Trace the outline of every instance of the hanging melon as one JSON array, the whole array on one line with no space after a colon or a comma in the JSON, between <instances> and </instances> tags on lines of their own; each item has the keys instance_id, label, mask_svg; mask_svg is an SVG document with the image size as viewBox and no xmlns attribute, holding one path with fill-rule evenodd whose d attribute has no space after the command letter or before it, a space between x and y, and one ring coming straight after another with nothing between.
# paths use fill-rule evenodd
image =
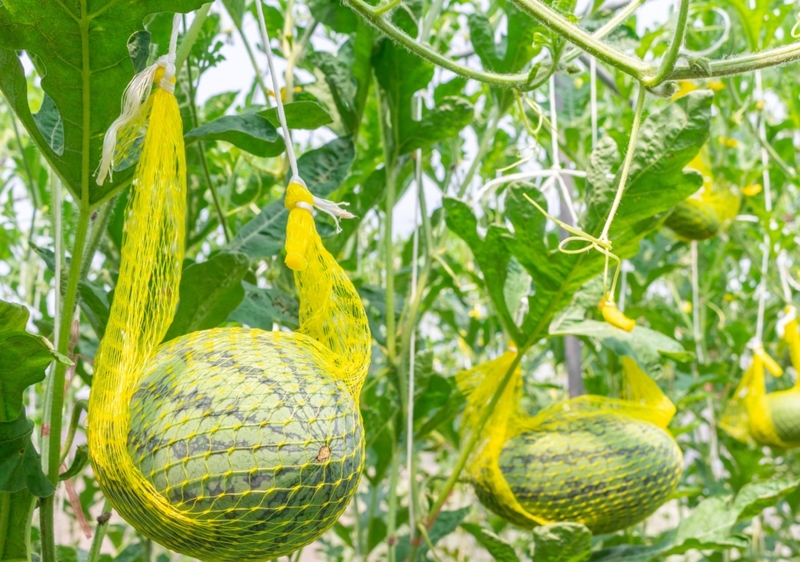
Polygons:
<instances>
[{"instance_id":1,"label":"hanging melon","mask_svg":"<svg viewBox=\"0 0 800 562\"><path fill-rule=\"evenodd\" d=\"M734 394L727 404L720 425L731 436L743 442L754 443L785 449L800 447L800 376L791 389L766 393L765 369L775 376L781 376L783 372L779 365L764 351L763 347L758 347L754 352L751 365L745 372ZM796 372L800 373L800 337L796 315L796 309L790 305L786 311L783 336L788 345L792 364Z\"/></svg>"},{"instance_id":2,"label":"hanging melon","mask_svg":"<svg viewBox=\"0 0 800 562\"><path fill-rule=\"evenodd\" d=\"M596 534L612 532L644 520L668 499L677 487L682 473L683 458L677 443L665 429L675 412L675 407L652 380L630 358L622 357L626 388L625 399L584 396L557 403L531 417L520 410L521 372L517 367L486 425L469 467L469 476L478 497L485 506L508 521L526 528L558 522L579 522ZM515 353L509 351L501 357L458 375L459 385L469 396L463 422L465 428L474 427L490 397L515 360Z\"/></svg>"},{"instance_id":3,"label":"hanging melon","mask_svg":"<svg viewBox=\"0 0 800 562\"><path fill-rule=\"evenodd\" d=\"M145 123L147 128L127 210L119 278L108 325L97 355L87 431L92 463L100 488L120 515L143 535L176 552L202 560L221 561L267 560L287 555L316 539L338 519L357 489L364 460L364 432L358 397L370 362L371 337L362 303L347 275L324 248L315 228L312 210L317 202L299 178L293 178L286 190L287 225L286 264L293 269L300 296L299 332L288 333L236 328L213 329L184 335L159 346L175 312L184 251L186 168L179 108L172 91L174 60L167 58L134 79L134 87L129 89L125 117L110 136L111 154L131 149L133 139ZM112 168L107 160L98 181Z\"/></svg>"}]
</instances>

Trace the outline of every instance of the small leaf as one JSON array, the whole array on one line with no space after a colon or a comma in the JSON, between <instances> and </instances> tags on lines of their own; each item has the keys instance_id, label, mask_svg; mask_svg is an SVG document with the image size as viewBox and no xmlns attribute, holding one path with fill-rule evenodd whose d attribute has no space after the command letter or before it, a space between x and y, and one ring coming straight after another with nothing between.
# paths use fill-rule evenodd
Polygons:
<instances>
[{"instance_id":1,"label":"small leaf","mask_svg":"<svg viewBox=\"0 0 800 562\"><path fill-rule=\"evenodd\" d=\"M86 280L79 283L80 306L85 317L92 326L98 339L102 339L110 314L110 306L106 292Z\"/></svg>"},{"instance_id":2,"label":"small leaf","mask_svg":"<svg viewBox=\"0 0 800 562\"><path fill-rule=\"evenodd\" d=\"M462 523L461 527L472 535L489 553L497 562L519 562L519 559L515 552L513 547L494 533L475 524Z\"/></svg>"},{"instance_id":3,"label":"small leaf","mask_svg":"<svg viewBox=\"0 0 800 562\"><path fill-rule=\"evenodd\" d=\"M425 149L438 142L455 136L474 119L474 108L468 100L460 97L447 97L436 108L424 114L421 121L414 121L401 128L399 154L405 154L417 149Z\"/></svg>"},{"instance_id":4,"label":"small leaf","mask_svg":"<svg viewBox=\"0 0 800 562\"><path fill-rule=\"evenodd\" d=\"M284 326L294 329L298 327L299 303L295 297L278 288L260 288L244 281L245 297L236 309L231 312L227 320L271 332L274 321Z\"/></svg>"},{"instance_id":5,"label":"small leaf","mask_svg":"<svg viewBox=\"0 0 800 562\"><path fill-rule=\"evenodd\" d=\"M134 73L138 73L146 68L150 52L151 35L149 31L143 30L139 30L132 34L128 40L127 45L130 58L134 68Z\"/></svg>"},{"instance_id":6,"label":"small leaf","mask_svg":"<svg viewBox=\"0 0 800 562\"><path fill-rule=\"evenodd\" d=\"M244 297L244 290L242 286L242 280L249 269L250 263L246 255L241 253L224 252L211 257L208 261L190 265L183 272L180 283L180 301L172 323L165 337L164 342L190 332L218 327L241 302Z\"/></svg>"},{"instance_id":7,"label":"small leaf","mask_svg":"<svg viewBox=\"0 0 800 562\"><path fill-rule=\"evenodd\" d=\"M766 508L774 506L781 498L795 491L800 485L800 480L775 479L763 482L755 482L749 483L742 487L734 499L733 509L737 512L739 521L756 516Z\"/></svg>"},{"instance_id":8,"label":"small leaf","mask_svg":"<svg viewBox=\"0 0 800 562\"><path fill-rule=\"evenodd\" d=\"M34 426L33 422L27 419L23 410L14 421L0 423L0 492L17 492L27 488L30 492L38 497L46 497L52 494L55 489L42 471L41 466L41 459L30 439Z\"/></svg>"},{"instance_id":9,"label":"small leaf","mask_svg":"<svg viewBox=\"0 0 800 562\"><path fill-rule=\"evenodd\" d=\"M187 145L199 141L226 141L252 154L262 157L273 157L282 153L285 149L284 141L277 133L276 128L265 118L259 114L248 114L224 116L191 130L184 136Z\"/></svg>"},{"instance_id":10,"label":"small leaf","mask_svg":"<svg viewBox=\"0 0 800 562\"><path fill-rule=\"evenodd\" d=\"M43 97L42 104L39 111L33 115L33 119L38 127L41 134L56 155L62 156L64 151L64 128L61 115L51 97L45 93Z\"/></svg>"},{"instance_id":11,"label":"small leaf","mask_svg":"<svg viewBox=\"0 0 800 562\"><path fill-rule=\"evenodd\" d=\"M338 33L347 34L355 32L357 27L357 16L353 11L343 4L341 0L309 0L308 5L309 10L314 18Z\"/></svg>"},{"instance_id":12,"label":"small leaf","mask_svg":"<svg viewBox=\"0 0 800 562\"><path fill-rule=\"evenodd\" d=\"M592 535L588 528L583 525L575 523L558 523L550 525L533 528L534 552L534 559L538 562L582 562L588 560L591 554L591 541Z\"/></svg>"},{"instance_id":13,"label":"small leaf","mask_svg":"<svg viewBox=\"0 0 800 562\"><path fill-rule=\"evenodd\" d=\"M59 475L59 479L63 481L76 476L82 472L89 463L90 457L89 459L88 447L85 443L77 447L73 461L68 469Z\"/></svg>"},{"instance_id":14,"label":"small leaf","mask_svg":"<svg viewBox=\"0 0 800 562\"><path fill-rule=\"evenodd\" d=\"M333 120L328 110L318 103L311 101L298 101L289 103L283 105L288 127L295 129L300 129L313 130L333 122ZM277 108L272 108L257 113L266 118L275 128L280 127L280 123L277 112Z\"/></svg>"},{"instance_id":15,"label":"small leaf","mask_svg":"<svg viewBox=\"0 0 800 562\"><path fill-rule=\"evenodd\" d=\"M13 420L19 416L23 405L22 398L24 389L45 379L45 370L54 358L71 365L70 360L63 361L63 357L56 353L51 344L43 337L28 333L26 329L29 313L26 307L6 302L0 300L0 420Z\"/></svg>"}]
</instances>

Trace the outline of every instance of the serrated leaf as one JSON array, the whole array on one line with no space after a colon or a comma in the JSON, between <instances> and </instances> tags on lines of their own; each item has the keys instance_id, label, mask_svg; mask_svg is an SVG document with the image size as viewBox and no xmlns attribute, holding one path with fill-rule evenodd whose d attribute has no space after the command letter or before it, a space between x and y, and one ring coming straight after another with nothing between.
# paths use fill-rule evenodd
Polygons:
<instances>
[{"instance_id":1,"label":"serrated leaf","mask_svg":"<svg viewBox=\"0 0 800 562\"><path fill-rule=\"evenodd\" d=\"M206 0L175 0L168 3L152 0L116 3L106 0L89 3L21 0L6 0L0 4L0 89L43 155L58 171L77 201L84 195L89 204L95 204L129 178L133 170L121 172L102 186L97 186L92 177L101 157L103 136L110 124L119 115L121 95L135 73L129 56L127 43L132 34L142 29L142 22L147 15L166 10L185 13L199 8ZM40 129L31 112L28 101L28 86L21 63L16 53L24 50L35 56L44 70L41 86L51 99L60 116L63 127L63 151L60 155L47 140L46 130Z\"/></svg>"},{"instance_id":2,"label":"serrated leaf","mask_svg":"<svg viewBox=\"0 0 800 562\"><path fill-rule=\"evenodd\" d=\"M320 197L325 197L338 187L345 178L355 156L354 144L350 137L336 139L317 149L307 152L298 159L298 170L311 192ZM236 235L225 248L229 251L239 251L245 253L252 259L258 259L275 255L282 249L285 238L285 229L288 214L281 199L266 205L257 216L240 228Z\"/></svg>"},{"instance_id":3,"label":"serrated leaf","mask_svg":"<svg viewBox=\"0 0 800 562\"><path fill-rule=\"evenodd\" d=\"M205 262L189 265L182 273L180 284L180 297L179 304L171 325L164 339L165 342L187 333L216 327L225 320L244 298L244 289L241 283L250 266L249 258L244 253L224 252L215 255Z\"/></svg>"},{"instance_id":4,"label":"serrated leaf","mask_svg":"<svg viewBox=\"0 0 800 562\"><path fill-rule=\"evenodd\" d=\"M748 483L740 489L734 500L733 508L738 514L738 521L756 516L769 507L773 506L783 497L795 491L800 485L800 480L776 479L763 482Z\"/></svg>"},{"instance_id":5,"label":"serrated leaf","mask_svg":"<svg viewBox=\"0 0 800 562\"><path fill-rule=\"evenodd\" d=\"M683 169L706 141L709 133L711 96L704 92L694 92L648 116L640 130L627 187L610 232L614 252L623 260L637 253L642 239L658 227L665 212L700 188L703 179L694 172L684 173ZM510 250L534 279L535 293L529 300L529 309L521 328L531 343L544 336L554 315L569 304L573 296L582 286L602 272L605 257L594 251L571 255L549 249L544 240L544 223L542 217L536 218L537 210L522 197L523 193L543 204L544 199L531 188L511 188L506 205L508 217L514 228L514 234L504 238ZM580 226L590 234L598 237L611 206L613 188L593 190L591 200ZM613 152L605 141L599 146L607 159Z\"/></svg>"},{"instance_id":6,"label":"serrated leaf","mask_svg":"<svg viewBox=\"0 0 800 562\"><path fill-rule=\"evenodd\" d=\"M43 337L28 333L26 329L29 313L26 307L0 300L0 420L13 420L19 416L23 405L22 396L26 388L45 379L45 370L55 357L68 364L73 363L57 353L50 343Z\"/></svg>"},{"instance_id":7,"label":"serrated leaf","mask_svg":"<svg viewBox=\"0 0 800 562\"><path fill-rule=\"evenodd\" d=\"M275 126L264 117L258 114L252 114L232 115L224 116L189 131L184 136L187 145L200 141L226 141L243 150L260 157L273 157L279 155L286 149L283 138L278 135Z\"/></svg>"},{"instance_id":8,"label":"serrated leaf","mask_svg":"<svg viewBox=\"0 0 800 562\"><path fill-rule=\"evenodd\" d=\"M477 230L477 220L471 208L465 203L453 198L445 197L442 202L446 213L446 223L449 229L465 242L469 246L482 273L487 290L499 315L504 318L504 325L512 332L511 336L516 342L521 343L522 337L507 306L504 291L507 275L507 269L511 256L502 239L507 233L506 229L493 225L488 229L485 239L481 238Z\"/></svg>"},{"instance_id":9,"label":"serrated leaf","mask_svg":"<svg viewBox=\"0 0 800 562\"><path fill-rule=\"evenodd\" d=\"M424 112L421 121L412 121L405 126L401 128L401 134L399 138L399 155L405 154L417 149L426 149L435 143L455 136L474 119L474 108L468 100L460 97L446 97L439 106L428 112Z\"/></svg>"},{"instance_id":10,"label":"serrated leaf","mask_svg":"<svg viewBox=\"0 0 800 562\"><path fill-rule=\"evenodd\" d=\"M313 130L333 122L333 120L328 110L318 103L311 101L297 101L284 104L284 112L288 126L293 129L300 129ZM267 110L257 113L265 118L276 128L280 126L280 122L278 117L277 108L271 108Z\"/></svg>"},{"instance_id":11,"label":"serrated leaf","mask_svg":"<svg viewBox=\"0 0 800 562\"><path fill-rule=\"evenodd\" d=\"M236 309L229 314L228 321L237 322L251 327L269 331L273 330L273 322L277 322L286 327L296 329L298 325L299 303L295 297L277 288L260 288L244 281L245 297Z\"/></svg>"}]
</instances>

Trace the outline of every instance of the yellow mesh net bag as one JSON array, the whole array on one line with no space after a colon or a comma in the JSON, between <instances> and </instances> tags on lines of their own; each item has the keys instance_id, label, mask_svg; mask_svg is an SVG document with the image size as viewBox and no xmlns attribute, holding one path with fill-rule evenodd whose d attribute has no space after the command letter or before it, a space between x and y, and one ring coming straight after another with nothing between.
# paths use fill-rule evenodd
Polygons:
<instances>
[{"instance_id":1,"label":"yellow mesh net bag","mask_svg":"<svg viewBox=\"0 0 800 562\"><path fill-rule=\"evenodd\" d=\"M800 447L800 376L792 388L786 390L766 393L765 370L769 371L773 376L781 376L784 370L759 346L754 351L751 365L745 372L740 383L726 406L720 425L731 436L745 443L765 445L785 449ZM783 337L789 347L791 362L796 372L800 374L800 333L798 329L796 309L791 306L786 309Z\"/></svg>"},{"instance_id":2,"label":"yellow mesh net bag","mask_svg":"<svg viewBox=\"0 0 800 562\"><path fill-rule=\"evenodd\" d=\"M682 454L674 439L665 429L674 415L675 407L652 380L629 357L622 357L626 391L622 399L593 396L582 396L554 404L532 417L521 410L522 374L518 366L486 424L470 460L468 473L480 501L489 509L512 523L526 528L565 521L582 523L595 533L613 532L643 520L667 500L678 485L682 471ZM515 359L515 352L507 352L503 356L457 375L459 386L468 397L462 425L468 430L476 426L481 414Z\"/></svg>"},{"instance_id":3,"label":"yellow mesh net bag","mask_svg":"<svg viewBox=\"0 0 800 562\"><path fill-rule=\"evenodd\" d=\"M238 328L211 329L178 337L160 346L177 306L185 233L186 169L180 112L171 88L175 68L168 59L138 75L122 109L125 118L115 126L99 180L113 169L113 155L128 152L147 126L126 215L120 273L107 329L96 358L87 432L92 464L99 486L119 514L138 531L171 550L203 560L266 560L289 554L311 542L336 522L357 489L364 460L364 431L359 408L359 394L369 366L371 338L363 306L350 280L323 246L316 231L311 209L317 201L297 177L287 186L287 265L294 270L301 301L299 332L290 333Z\"/></svg>"}]
</instances>

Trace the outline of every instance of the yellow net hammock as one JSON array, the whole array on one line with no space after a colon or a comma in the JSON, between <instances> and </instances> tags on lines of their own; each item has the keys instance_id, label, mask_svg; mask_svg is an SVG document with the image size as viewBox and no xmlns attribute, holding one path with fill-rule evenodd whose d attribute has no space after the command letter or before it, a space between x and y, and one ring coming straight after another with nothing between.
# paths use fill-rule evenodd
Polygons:
<instances>
[{"instance_id":1,"label":"yellow net hammock","mask_svg":"<svg viewBox=\"0 0 800 562\"><path fill-rule=\"evenodd\" d=\"M711 161L708 144L706 144L686 167L701 173L703 180L703 186L697 193L678 204L665 221L665 225L680 239L689 241L710 239L729 226L739 212L740 198L729 182L714 178L711 168ZM682 81L679 90L671 99L675 100L698 88L697 84L689 81Z\"/></svg>"},{"instance_id":2,"label":"yellow net hammock","mask_svg":"<svg viewBox=\"0 0 800 562\"><path fill-rule=\"evenodd\" d=\"M759 346L754 351L751 365L745 372L733 396L727 404L720 426L734 438L747 443L756 443L783 449L800 447L800 376L791 389L767 393L765 383L765 369L775 376L781 376L784 370ZM783 337L789 347L791 362L796 372L800 373L800 332L798 332L797 312L794 306L787 306Z\"/></svg>"},{"instance_id":3,"label":"yellow net hammock","mask_svg":"<svg viewBox=\"0 0 800 562\"><path fill-rule=\"evenodd\" d=\"M669 498L678 485L682 472L683 456L673 437L665 430L676 410L674 405L632 359L623 356L624 399L586 395L556 403L531 416L521 410L522 376L518 366L486 424L469 464L468 474L478 497L487 508L512 523L525 528L560 522L584 523L594 534L613 532L644 520ZM500 357L457 375L459 387L468 397L462 425L468 429L475 426L504 376L515 360L516 353L510 350Z\"/></svg>"},{"instance_id":4,"label":"yellow net hammock","mask_svg":"<svg viewBox=\"0 0 800 562\"><path fill-rule=\"evenodd\" d=\"M175 312L184 251L186 168L179 109L171 87L175 68L170 60L162 60L134 80L125 100L136 110L123 111L127 120L114 130L110 144L122 158L144 122L148 125L127 209L120 272L108 326L96 358L87 432L92 464L100 488L119 514L141 533L171 550L203 560L264 560L286 555L309 543L334 524L357 489L364 460L364 431L359 408L359 393L369 366L371 338L362 304L348 277L320 242L311 212L315 200L299 178L291 179L284 202L289 211L285 263L293 270L300 297L299 332L289 333L240 328L219 328L187 334L160 345ZM113 167L107 161L98 181Z\"/></svg>"}]
</instances>

